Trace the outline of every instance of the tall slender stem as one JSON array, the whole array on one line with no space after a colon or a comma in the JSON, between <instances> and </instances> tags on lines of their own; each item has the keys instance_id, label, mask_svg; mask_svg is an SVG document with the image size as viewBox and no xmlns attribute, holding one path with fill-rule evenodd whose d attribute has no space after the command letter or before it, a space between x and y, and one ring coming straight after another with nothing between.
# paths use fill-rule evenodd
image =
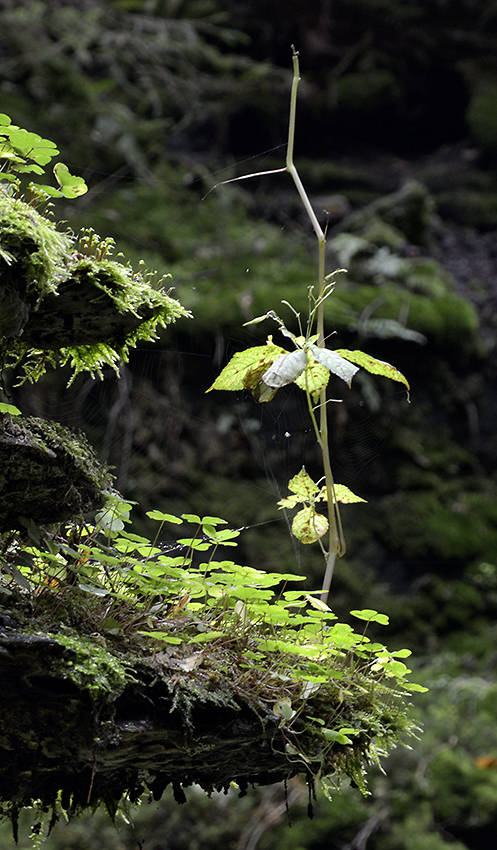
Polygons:
<instances>
[{"instance_id":1,"label":"tall slender stem","mask_svg":"<svg viewBox=\"0 0 497 850\"><path fill-rule=\"evenodd\" d=\"M335 491L329 451L326 388L320 394L319 409L319 426L316 421L308 393L309 406L319 446L322 454L328 505L329 533L328 550L326 554L326 569L322 587L321 598L325 603L329 593L336 557L345 554L345 544ZM317 317L318 345L324 347L325 343L324 324L325 251L326 239L293 161L296 115L297 93L300 77L298 53L293 47L293 80L291 93L289 127L286 167L294 182L305 209L308 215L318 240L318 284Z\"/></svg>"}]
</instances>

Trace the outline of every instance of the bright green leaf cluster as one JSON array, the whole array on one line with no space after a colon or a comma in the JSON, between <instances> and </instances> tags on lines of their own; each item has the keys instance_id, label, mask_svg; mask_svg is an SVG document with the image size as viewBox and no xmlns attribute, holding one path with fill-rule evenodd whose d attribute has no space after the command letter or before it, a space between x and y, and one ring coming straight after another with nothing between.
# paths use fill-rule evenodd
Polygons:
<instances>
[{"instance_id":1,"label":"bright green leaf cluster","mask_svg":"<svg viewBox=\"0 0 497 850\"><path fill-rule=\"evenodd\" d=\"M59 152L56 146L53 142L12 124L10 117L2 113L0 117L0 179L18 188L20 184L19 175L30 174L42 176L45 172L45 168ZM75 198L87 192L87 186L83 178L72 175L67 166L59 162L54 165L53 169L59 188L55 188L49 185L31 182L28 187L31 194L41 196Z\"/></svg>"}]
</instances>

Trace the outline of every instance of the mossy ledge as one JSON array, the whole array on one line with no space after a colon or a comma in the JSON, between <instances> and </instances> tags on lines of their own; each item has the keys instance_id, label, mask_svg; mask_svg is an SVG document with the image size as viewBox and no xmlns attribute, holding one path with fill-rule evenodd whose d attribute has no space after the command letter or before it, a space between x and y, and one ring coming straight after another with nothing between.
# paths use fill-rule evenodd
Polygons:
<instances>
[{"instance_id":1,"label":"mossy ledge","mask_svg":"<svg viewBox=\"0 0 497 850\"><path fill-rule=\"evenodd\" d=\"M63 809L69 816L104 803L112 815L123 795L135 801L144 791L157 800L171 783L177 802L186 802L184 788L195 783L207 791L226 789L235 781L242 796L249 785L275 783L303 773L312 786L316 776L347 774L363 787L364 768L405 731L405 708L387 687L381 701L377 693L362 687L356 670L353 689L331 680L306 699L288 688L298 717L286 720L275 710L275 689L281 702L286 686L261 684L260 674L254 677L236 661L241 647L211 646L190 664L195 647L170 647L145 639L113 643L99 635L85 635L64 625L57 631L30 632L10 598L0 617L1 750L0 797L4 814L15 821L19 809L33 805L52 810L54 821ZM347 744L328 743L314 718L332 717L335 728L354 725L357 731Z\"/></svg>"},{"instance_id":2,"label":"mossy ledge","mask_svg":"<svg viewBox=\"0 0 497 850\"><path fill-rule=\"evenodd\" d=\"M130 266L109 258L113 245L112 240L102 240L92 231L84 231L77 237L71 232L60 232L53 221L21 199L16 198L0 187L0 341L0 359L4 365L11 366L23 361L25 375L34 381L45 371L46 365L70 362L76 372L84 370L99 374L103 363L115 366L121 360L126 360L128 351L139 340L157 339L157 329L188 313L162 286L162 280L154 282L154 274L133 271Z\"/></svg>"}]
</instances>

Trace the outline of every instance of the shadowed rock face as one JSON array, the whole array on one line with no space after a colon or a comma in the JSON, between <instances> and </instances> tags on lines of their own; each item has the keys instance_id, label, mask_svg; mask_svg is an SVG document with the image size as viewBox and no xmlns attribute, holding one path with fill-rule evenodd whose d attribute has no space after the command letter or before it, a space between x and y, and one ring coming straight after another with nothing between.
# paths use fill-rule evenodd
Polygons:
<instances>
[{"instance_id":1,"label":"shadowed rock face","mask_svg":"<svg viewBox=\"0 0 497 850\"><path fill-rule=\"evenodd\" d=\"M99 464L93 451L82 436L77 437L62 426L32 418L16 421L8 417L0 417L0 531L24 528L20 517L27 518L39 525L61 522L101 507L104 501L103 489L111 486L112 477Z\"/></svg>"},{"instance_id":2,"label":"shadowed rock face","mask_svg":"<svg viewBox=\"0 0 497 850\"><path fill-rule=\"evenodd\" d=\"M290 763L285 753L283 737L276 718L267 717L265 722L242 700L223 707L217 704L220 693L205 694L205 703L197 702L189 718L175 703L174 689L145 667L133 671L133 680L115 701L113 695L94 697L67 677L64 669L76 660L76 651L62 647L52 637L25 634L0 627L0 684L2 691L0 798L10 800L15 808L29 805L32 799L40 799L44 805L52 805L60 790L62 807L74 811L102 800L117 801L125 791L137 796L147 787L158 800L168 784L173 783L178 802L185 802L181 787L196 783L207 789L227 787L235 779L243 791L249 783L267 784L286 779L298 772L298 765Z\"/></svg>"}]
</instances>

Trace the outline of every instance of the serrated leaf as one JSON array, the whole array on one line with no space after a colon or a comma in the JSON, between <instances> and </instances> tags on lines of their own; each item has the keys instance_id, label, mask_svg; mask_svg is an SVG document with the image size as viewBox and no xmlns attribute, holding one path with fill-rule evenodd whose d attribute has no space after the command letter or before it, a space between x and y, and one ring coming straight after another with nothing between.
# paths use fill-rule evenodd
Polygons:
<instances>
[{"instance_id":1,"label":"serrated leaf","mask_svg":"<svg viewBox=\"0 0 497 850\"><path fill-rule=\"evenodd\" d=\"M289 482L287 488L300 497L299 501L306 502L312 501L319 489L318 487L308 474L304 466L303 466L299 473L294 476Z\"/></svg>"},{"instance_id":2,"label":"serrated leaf","mask_svg":"<svg viewBox=\"0 0 497 850\"><path fill-rule=\"evenodd\" d=\"M313 357L311 356L308 360L307 366L303 373L295 380L295 384L304 391L309 391L314 402L317 403L322 392L326 387L329 381L330 371Z\"/></svg>"},{"instance_id":3,"label":"serrated leaf","mask_svg":"<svg viewBox=\"0 0 497 850\"><path fill-rule=\"evenodd\" d=\"M311 343L308 346L314 358L331 372L336 375L350 385L352 379L357 372L358 368L342 357L339 352L326 349Z\"/></svg>"},{"instance_id":4,"label":"serrated leaf","mask_svg":"<svg viewBox=\"0 0 497 850\"><path fill-rule=\"evenodd\" d=\"M296 505L300 503L301 499L298 495L292 495L282 499L277 502L279 509L284 508L293 509Z\"/></svg>"},{"instance_id":5,"label":"serrated leaf","mask_svg":"<svg viewBox=\"0 0 497 850\"><path fill-rule=\"evenodd\" d=\"M244 389L255 389L261 381L263 375L277 358L286 353L284 349L272 343L268 343L262 346L257 346L235 354L206 392L217 390L237 391Z\"/></svg>"},{"instance_id":6,"label":"serrated leaf","mask_svg":"<svg viewBox=\"0 0 497 850\"><path fill-rule=\"evenodd\" d=\"M351 351L342 349L337 351L342 357L351 362L356 364L360 367L365 369L371 373L383 376L395 381L403 383L409 391L410 386L405 376L390 364L375 358L361 351Z\"/></svg>"},{"instance_id":7,"label":"serrated leaf","mask_svg":"<svg viewBox=\"0 0 497 850\"><path fill-rule=\"evenodd\" d=\"M309 506L304 508L296 514L292 523L292 534L303 544L310 544L315 542L327 532L329 526L327 518L320 514L316 513L314 508Z\"/></svg>"},{"instance_id":8,"label":"serrated leaf","mask_svg":"<svg viewBox=\"0 0 497 850\"><path fill-rule=\"evenodd\" d=\"M336 500L337 501L345 504L363 502L368 501L353 493L349 488L344 485L339 484L335 484L334 489ZM320 490L319 499L327 501L327 491L325 486Z\"/></svg>"},{"instance_id":9,"label":"serrated leaf","mask_svg":"<svg viewBox=\"0 0 497 850\"><path fill-rule=\"evenodd\" d=\"M262 376L262 380L267 386L275 388L280 388L293 382L301 375L307 364L307 355L305 351L300 348L295 351L281 355L269 368Z\"/></svg>"}]
</instances>

